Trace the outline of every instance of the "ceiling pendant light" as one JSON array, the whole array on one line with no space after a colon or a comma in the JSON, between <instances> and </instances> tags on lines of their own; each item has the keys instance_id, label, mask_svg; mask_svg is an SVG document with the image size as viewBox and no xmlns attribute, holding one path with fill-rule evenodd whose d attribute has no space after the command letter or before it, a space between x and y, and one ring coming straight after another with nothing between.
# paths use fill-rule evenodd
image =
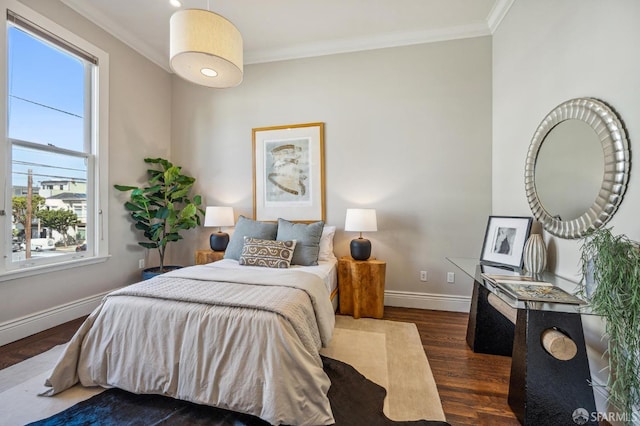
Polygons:
<instances>
[{"instance_id":1,"label":"ceiling pendant light","mask_svg":"<svg viewBox=\"0 0 640 426\"><path fill-rule=\"evenodd\" d=\"M241 34L233 24L222 16L207 10L197 9L186 9L174 13L170 20L170 67L179 76L189 81L200 85L217 88L235 87L243 81L243 42Z\"/></svg>"}]
</instances>

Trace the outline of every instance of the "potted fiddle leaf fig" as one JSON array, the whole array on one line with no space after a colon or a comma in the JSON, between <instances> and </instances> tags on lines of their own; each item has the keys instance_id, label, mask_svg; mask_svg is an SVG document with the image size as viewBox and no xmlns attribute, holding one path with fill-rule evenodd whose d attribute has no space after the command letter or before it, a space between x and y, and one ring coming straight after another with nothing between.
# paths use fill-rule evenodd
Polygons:
<instances>
[{"instance_id":1,"label":"potted fiddle leaf fig","mask_svg":"<svg viewBox=\"0 0 640 426\"><path fill-rule=\"evenodd\" d=\"M608 383L609 393L609 401L624 413L625 418L632 419L640 402L640 337L640 325L640 246L638 242L630 240L626 235L614 235L611 229L601 228L585 236L581 249L583 281L591 281L595 286L592 293L587 295L592 311L605 319L605 328L608 339L609 377Z\"/></svg>"},{"instance_id":2,"label":"potted fiddle leaf fig","mask_svg":"<svg viewBox=\"0 0 640 426\"><path fill-rule=\"evenodd\" d=\"M196 179L182 173L181 168L162 158L145 158L144 161L152 166L147 170L148 180L145 186L114 185L115 189L125 192L131 191L129 200L124 205L135 223L135 228L143 232L146 241L139 241L139 245L148 249L157 249L160 262L159 267L151 268L144 271L159 274L166 272L168 267L164 263L166 251L169 243L182 239L181 232L199 226L204 211L201 207L201 196L190 194Z\"/></svg>"}]
</instances>

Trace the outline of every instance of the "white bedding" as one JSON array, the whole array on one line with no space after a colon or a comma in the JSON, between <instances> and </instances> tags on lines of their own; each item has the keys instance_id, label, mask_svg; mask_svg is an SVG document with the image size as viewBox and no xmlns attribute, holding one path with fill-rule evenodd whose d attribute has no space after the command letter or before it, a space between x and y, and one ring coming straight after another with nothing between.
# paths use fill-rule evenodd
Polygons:
<instances>
[{"instance_id":1,"label":"white bedding","mask_svg":"<svg viewBox=\"0 0 640 426\"><path fill-rule=\"evenodd\" d=\"M273 424L293 424L310 425L333 424L333 419L327 395L330 382L323 370L319 354L320 347L329 343L335 320L327 287L331 269L330 264L285 270L240 266L234 261L222 261L183 269L110 293L83 324L70 342L46 383L53 388L45 393L51 396L79 382L85 386L116 387L138 393L154 393L256 415Z\"/></svg>"},{"instance_id":2,"label":"white bedding","mask_svg":"<svg viewBox=\"0 0 640 426\"><path fill-rule=\"evenodd\" d=\"M322 279L329 293L333 299L336 294L338 285L337 280L337 258L334 257L330 260L319 260L318 265L312 266L291 265L290 270L302 270L316 275ZM257 268L261 270L264 269L260 267L239 265L238 261L231 259L222 259L222 260L208 264L210 267L230 269Z\"/></svg>"}]
</instances>

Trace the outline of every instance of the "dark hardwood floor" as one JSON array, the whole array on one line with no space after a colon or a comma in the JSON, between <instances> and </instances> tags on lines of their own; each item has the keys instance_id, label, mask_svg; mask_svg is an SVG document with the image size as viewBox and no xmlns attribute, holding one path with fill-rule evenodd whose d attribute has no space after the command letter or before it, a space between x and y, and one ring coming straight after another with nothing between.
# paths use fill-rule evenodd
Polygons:
<instances>
[{"instance_id":1,"label":"dark hardwood floor","mask_svg":"<svg viewBox=\"0 0 640 426\"><path fill-rule=\"evenodd\" d=\"M68 342L84 320L85 316L53 328L44 331L0 347L0 369L3 369L46 351L57 345Z\"/></svg>"},{"instance_id":2,"label":"dark hardwood floor","mask_svg":"<svg viewBox=\"0 0 640 426\"><path fill-rule=\"evenodd\" d=\"M392 307L385 307L384 319L397 321L412 322L416 324L438 388L447 420L453 425L519 425L507 403L507 398L511 358L473 353L467 346L465 339L468 314ZM4 368L46 351L54 346L68 341L85 318L81 318L4 346L0 347L0 369Z\"/></svg>"},{"instance_id":3,"label":"dark hardwood floor","mask_svg":"<svg viewBox=\"0 0 640 426\"><path fill-rule=\"evenodd\" d=\"M468 314L461 313L390 307L385 307L384 319L416 323L424 349L436 382L447 421L453 425L516 425L520 424L509 407L507 401L511 363L510 357L473 353L466 344L466 333Z\"/></svg>"}]
</instances>

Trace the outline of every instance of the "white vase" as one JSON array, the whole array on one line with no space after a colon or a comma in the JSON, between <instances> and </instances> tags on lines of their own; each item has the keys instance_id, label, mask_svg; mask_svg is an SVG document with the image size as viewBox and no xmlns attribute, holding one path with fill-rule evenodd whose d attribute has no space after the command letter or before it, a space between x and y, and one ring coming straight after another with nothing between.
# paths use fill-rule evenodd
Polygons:
<instances>
[{"instance_id":1,"label":"white vase","mask_svg":"<svg viewBox=\"0 0 640 426\"><path fill-rule=\"evenodd\" d=\"M545 270L547 261L547 253L546 246L541 234L531 234L527 241L524 248L524 266L526 271L532 274L540 274Z\"/></svg>"}]
</instances>

